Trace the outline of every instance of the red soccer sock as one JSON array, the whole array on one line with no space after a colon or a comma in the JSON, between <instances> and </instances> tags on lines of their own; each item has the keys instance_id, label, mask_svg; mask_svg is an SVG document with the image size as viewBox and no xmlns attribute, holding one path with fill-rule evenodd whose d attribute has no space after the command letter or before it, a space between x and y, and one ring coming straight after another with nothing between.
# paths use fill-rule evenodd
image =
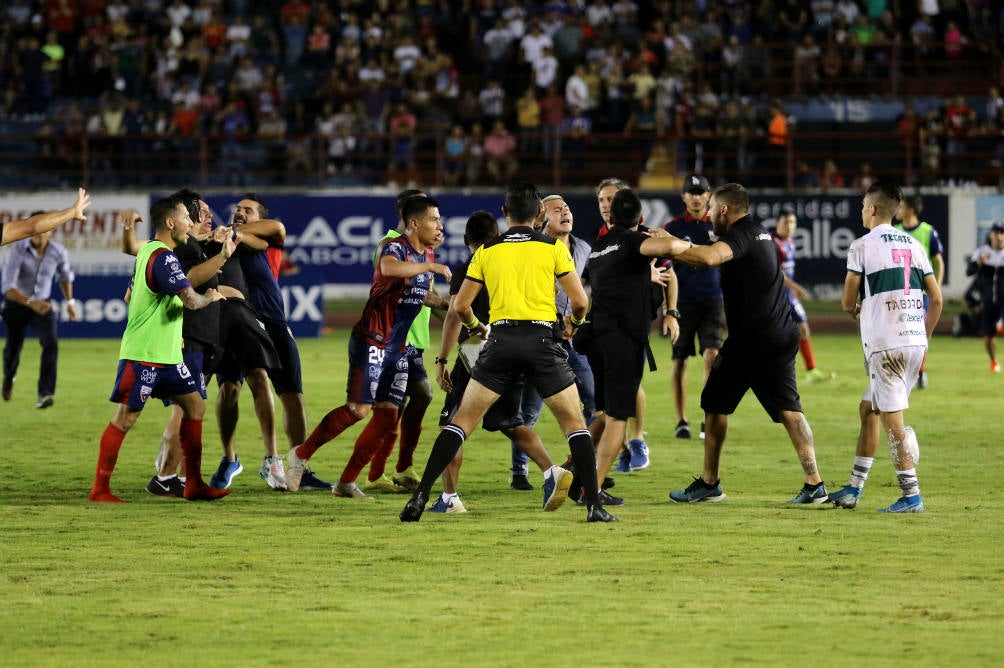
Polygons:
<instances>
[{"instance_id":1,"label":"red soccer sock","mask_svg":"<svg viewBox=\"0 0 1004 668\"><path fill-rule=\"evenodd\" d=\"M373 481L384 475L386 468L386 464L397 440L398 434L395 423L395 428L385 434L377 450L371 459L368 480Z\"/></svg>"},{"instance_id":2,"label":"red soccer sock","mask_svg":"<svg viewBox=\"0 0 1004 668\"><path fill-rule=\"evenodd\" d=\"M396 470L400 473L413 465L413 455L417 448L422 429L423 421L427 404L421 409L410 410L416 403L411 401L404 411L401 420L401 438L399 450L399 456Z\"/></svg>"},{"instance_id":3,"label":"red soccer sock","mask_svg":"<svg viewBox=\"0 0 1004 668\"><path fill-rule=\"evenodd\" d=\"M360 420L346 404L329 412L305 441L297 447L296 454L302 459L308 459L323 445Z\"/></svg>"},{"instance_id":4,"label":"red soccer sock","mask_svg":"<svg viewBox=\"0 0 1004 668\"><path fill-rule=\"evenodd\" d=\"M99 454L94 481L88 500L102 502L115 502L120 503L123 501L110 492L110 479L112 475L117 461L117 457L126 432L109 422L100 439Z\"/></svg>"},{"instance_id":5,"label":"red soccer sock","mask_svg":"<svg viewBox=\"0 0 1004 668\"><path fill-rule=\"evenodd\" d=\"M355 482L362 470L371 460L382 443L387 431L393 428L397 421L397 409L392 407L375 407L372 411L370 420L357 439L351 457L340 478L340 482Z\"/></svg>"},{"instance_id":6,"label":"red soccer sock","mask_svg":"<svg viewBox=\"0 0 1004 668\"><path fill-rule=\"evenodd\" d=\"M802 339L799 344L799 349L805 363L807 371L811 371L815 369L816 365L810 339Z\"/></svg>"},{"instance_id":7,"label":"red soccer sock","mask_svg":"<svg viewBox=\"0 0 1004 668\"><path fill-rule=\"evenodd\" d=\"M181 446L183 454L183 461L186 480L186 498L188 498L189 490L195 490L204 485L201 473L202 439L202 420L187 418L182 418L179 433Z\"/></svg>"}]
</instances>

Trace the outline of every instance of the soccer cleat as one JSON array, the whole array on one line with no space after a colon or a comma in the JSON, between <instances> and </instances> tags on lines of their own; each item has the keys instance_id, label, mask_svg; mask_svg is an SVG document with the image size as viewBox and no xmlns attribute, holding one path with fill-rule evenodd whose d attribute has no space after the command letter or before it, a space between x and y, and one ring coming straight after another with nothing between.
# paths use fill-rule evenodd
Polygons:
<instances>
[{"instance_id":1,"label":"soccer cleat","mask_svg":"<svg viewBox=\"0 0 1004 668\"><path fill-rule=\"evenodd\" d=\"M307 469L307 460L299 457L296 452L296 446L290 449L287 454L286 483L288 491L296 491L300 489L304 475Z\"/></svg>"},{"instance_id":2,"label":"soccer cleat","mask_svg":"<svg viewBox=\"0 0 1004 668\"><path fill-rule=\"evenodd\" d=\"M243 472L243 467L238 457L235 454L235 460L231 463L226 456L222 457L217 470L210 479L209 485L214 488L219 490L228 489L232 483L234 477L235 477Z\"/></svg>"},{"instance_id":3,"label":"soccer cleat","mask_svg":"<svg viewBox=\"0 0 1004 668\"><path fill-rule=\"evenodd\" d=\"M672 501L679 503L686 503L709 502L714 503L719 502L726 498L726 494L722 491L719 480L712 484L707 483L700 477L695 477L694 481L684 490L677 490L670 492L669 496Z\"/></svg>"},{"instance_id":4,"label":"soccer cleat","mask_svg":"<svg viewBox=\"0 0 1004 668\"><path fill-rule=\"evenodd\" d=\"M3 375L2 384L2 391L0 391L3 401L10 401L12 394L12 389L13 379Z\"/></svg>"},{"instance_id":5,"label":"soccer cleat","mask_svg":"<svg viewBox=\"0 0 1004 668\"><path fill-rule=\"evenodd\" d=\"M646 441L639 439L634 439L629 441L630 461L630 467L632 471L642 470L650 466L649 450Z\"/></svg>"},{"instance_id":6,"label":"soccer cleat","mask_svg":"<svg viewBox=\"0 0 1004 668\"><path fill-rule=\"evenodd\" d=\"M901 497L889 507L879 509L878 512L887 513L924 513L924 506L919 494L907 497Z\"/></svg>"},{"instance_id":7,"label":"soccer cleat","mask_svg":"<svg viewBox=\"0 0 1004 668\"><path fill-rule=\"evenodd\" d=\"M543 487L544 494L543 499L543 510L548 512L556 510L564 503L568 495L568 491L572 481L573 474L564 468L557 466L550 467L551 476L545 476Z\"/></svg>"},{"instance_id":8,"label":"soccer cleat","mask_svg":"<svg viewBox=\"0 0 1004 668\"><path fill-rule=\"evenodd\" d=\"M619 456L617 468L613 469L618 472L628 473L632 471L631 462L632 457L630 450L622 450Z\"/></svg>"},{"instance_id":9,"label":"soccer cleat","mask_svg":"<svg viewBox=\"0 0 1004 668\"><path fill-rule=\"evenodd\" d=\"M315 490L331 491L333 485L322 480L316 476L310 468L305 466L300 482L300 491L317 491ZM288 486L288 473L287 475L287 488Z\"/></svg>"},{"instance_id":10,"label":"soccer cleat","mask_svg":"<svg viewBox=\"0 0 1004 668\"><path fill-rule=\"evenodd\" d=\"M587 508L587 522L618 522L617 518L612 515L601 505L594 505Z\"/></svg>"},{"instance_id":11,"label":"soccer cleat","mask_svg":"<svg viewBox=\"0 0 1004 668\"><path fill-rule=\"evenodd\" d=\"M51 395L47 395L45 396L39 397L38 402L36 404L36 409L44 409L50 407L54 404L54 397Z\"/></svg>"},{"instance_id":12,"label":"soccer cleat","mask_svg":"<svg viewBox=\"0 0 1004 668\"><path fill-rule=\"evenodd\" d=\"M416 490L411 498L406 504L399 516L401 522L418 522L423 514L426 505L428 501L428 493L421 490Z\"/></svg>"},{"instance_id":13,"label":"soccer cleat","mask_svg":"<svg viewBox=\"0 0 1004 668\"><path fill-rule=\"evenodd\" d=\"M110 492L97 492L92 489L89 495L89 500L93 502L116 503L125 503L124 501Z\"/></svg>"},{"instance_id":14,"label":"soccer cleat","mask_svg":"<svg viewBox=\"0 0 1004 668\"><path fill-rule=\"evenodd\" d=\"M278 455L265 457L259 471L259 475L268 485L272 490L285 491L287 488L283 463L283 458Z\"/></svg>"},{"instance_id":15,"label":"soccer cleat","mask_svg":"<svg viewBox=\"0 0 1004 668\"><path fill-rule=\"evenodd\" d=\"M675 437L678 439L691 439L691 432L688 424L686 420L680 420L677 425L675 429Z\"/></svg>"},{"instance_id":16,"label":"soccer cleat","mask_svg":"<svg viewBox=\"0 0 1004 668\"><path fill-rule=\"evenodd\" d=\"M614 496L603 490L598 491L598 498L601 505L608 506L617 506L624 505L625 502L623 498ZM584 491L580 488L575 499L576 504L580 506L586 505L586 501Z\"/></svg>"},{"instance_id":17,"label":"soccer cleat","mask_svg":"<svg viewBox=\"0 0 1004 668\"><path fill-rule=\"evenodd\" d=\"M918 389L926 389L928 385L928 381L927 376L925 371L920 371L918 377L917 381L917 385Z\"/></svg>"},{"instance_id":18,"label":"soccer cleat","mask_svg":"<svg viewBox=\"0 0 1004 668\"><path fill-rule=\"evenodd\" d=\"M422 478L415 472L413 466L410 466L403 471L397 471L392 477L393 483L409 491L413 491L417 489Z\"/></svg>"},{"instance_id":19,"label":"soccer cleat","mask_svg":"<svg viewBox=\"0 0 1004 668\"><path fill-rule=\"evenodd\" d=\"M368 493L404 493L408 491L406 488L396 484L384 474L375 480L368 480L362 489Z\"/></svg>"},{"instance_id":20,"label":"soccer cleat","mask_svg":"<svg viewBox=\"0 0 1004 668\"><path fill-rule=\"evenodd\" d=\"M146 491L155 496L180 498L184 498L184 485L176 475L171 477L166 480L160 480L155 474L151 479L146 486Z\"/></svg>"},{"instance_id":21,"label":"soccer cleat","mask_svg":"<svg viewBox=\"0 0 1004 668\"><path fill-rule=\"evenodd\" d=\"M788 504L801 505L810 505L825 503L829 497L824 484L820 483L815 489L806 483L796 496L788 501Z\"/></svg>"},{"instance_id":22,"label":"soccer cleat","mask_svg":"<svg viewBox=\"0 0 1004 668\"><path fill-rule=\"evenodd\" d=\"M990 363L989 370L993 373L1001 373L1002 369L1001 368L1001 363L995 360Z\"/></svg>"},{"instance_id":23,"label":"soccer cleat","mask_svg":"<svg viewBox=\"0 0 1004 668\"><path fill-rule=\"evenodd\" d=\"M364 499L370 500L374 497L368 495L354 482L343 482L339 481L332 489L332 495L335 497L345 498Z\"/></svg>"},{"instance_id":24,"label":"soccer cleat","mask_svg":"<svg viewBox=\"0 0 1004 668\"><path fill-rule=\"evenodd\" d=\"M829 494L829 501L834 503L836 506L847 509L852 509L856 507L863 489L847 485L836 491L836 492Z\"/></svg>"},{"instance_id":25,"label":"soccer cleat","mask_svg":"<svg viewBox=\"0 0 1004 668\"><path fill-rule=\"evenodd\" d=\"M510 486L513 490L524 491L531 491L535 488L528 480L527 475L521 474L513 474L512 477Z\"/></svg>"},{"instance_id":26,"label":"soccer cleat","mask_svg":"<svg viewBox=\"0 0 1004 668\"><path fill-rule=\"evenodd\" d=\"M223 497L229 494L232 490L215 488L200 482L201 483L190 485L186 483L184 494L185 499L191 501L213 501Z\"/></svg>"},{"instance_id":27,"label":"soccer cleat","mask_svg":"<svg viewBox=\"0 0 1004 668\"><path fill-rule=\"evenodd\" d=\"M437 500L429 509L429 512L452 514L464 513L468 512L461 501L458 495L453 495L449 501L444 502L441 495Z\"/></svg>"}]
</instances>

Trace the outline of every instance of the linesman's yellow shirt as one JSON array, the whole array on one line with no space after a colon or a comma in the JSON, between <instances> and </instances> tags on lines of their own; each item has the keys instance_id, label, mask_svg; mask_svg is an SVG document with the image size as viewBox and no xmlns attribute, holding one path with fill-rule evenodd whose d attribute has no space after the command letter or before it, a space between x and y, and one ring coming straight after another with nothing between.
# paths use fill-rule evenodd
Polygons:
<instances>
[{"instance_id":1,"label":"linesman's yellow shirt","mask_svg":"<svg viewBox=\"0 0 1004 668\"><path fill-rule=\"evenodd\" d=\"M506 319L556 321L555 291L555 280L576 269L568 248L554 239L533 231L529 226L518 226L509 229L476 250L471 259L466 278L483 284L488 291L491 322Z\"/></svg>"}]
</instances>

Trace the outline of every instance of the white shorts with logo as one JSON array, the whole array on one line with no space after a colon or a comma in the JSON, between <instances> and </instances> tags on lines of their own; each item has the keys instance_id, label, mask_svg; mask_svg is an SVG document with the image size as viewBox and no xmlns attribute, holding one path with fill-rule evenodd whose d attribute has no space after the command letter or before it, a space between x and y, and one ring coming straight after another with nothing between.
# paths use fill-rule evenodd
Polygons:
<instances>
[{"instance_id":1,"label":"white shorts with logo","mask_svg":"<svg viewBox=\"0 0 1004 668\"><path fill-rule=\"evenodd\" d=\"M898 412L909 408L908 397L915 384L927 350L926 346L908 346L873 353L867 360L867 369L870 381L869 387L865 390L862 400L871 402L873 409L885 412Z\"/></svg>"}]
</instances>

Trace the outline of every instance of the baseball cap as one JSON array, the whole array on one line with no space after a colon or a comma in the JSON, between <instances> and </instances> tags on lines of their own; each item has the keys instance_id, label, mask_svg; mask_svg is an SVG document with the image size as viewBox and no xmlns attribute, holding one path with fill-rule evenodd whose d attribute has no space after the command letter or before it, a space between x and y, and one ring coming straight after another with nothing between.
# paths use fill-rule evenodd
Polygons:
<instances>
[{"instance_id":1,"label":"baseball cap","mask_svg":"<svg viewBox=\"0 0 1004 668\"><path fill-rule=\"evenodd\" d=\"M1004 232L1004 220L1000 220L994 222L991 227L991 231L996 232Z\"/></svg>"},{"instance_id":2,"label":"baseball cap","mask_svg":"<svg viewBox=\"0 0 1004 668\"><path fill-rule=\"evenodd\" d=\"M696 174L690 174L685 179L682 188L683 192L698 193L702 193L710 191L710 185L708 180L703 176Z\"/></svg>"}]
</instances>

